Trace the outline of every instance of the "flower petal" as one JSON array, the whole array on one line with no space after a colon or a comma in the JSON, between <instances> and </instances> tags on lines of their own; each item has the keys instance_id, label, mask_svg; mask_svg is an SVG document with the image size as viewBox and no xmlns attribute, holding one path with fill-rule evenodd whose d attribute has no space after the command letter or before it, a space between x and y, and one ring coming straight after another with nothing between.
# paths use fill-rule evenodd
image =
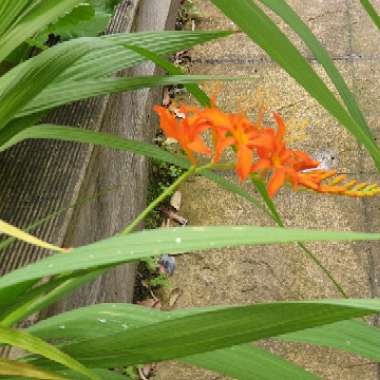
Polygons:
<instances>
[{"instance_id":1,"label":"flower petal","mask_svg":"<svg viewBox=\"0 0 380 380\"><path fill-rule=\"evenodd\" d=\"M250 173L251 165L252 167L253 154L252 150L248 148L248 147L244 145L240 145L238 148L237 155L237 161L236 170L238 175L242 181L245 180Z\"/></svg>"},{"instance_id":2,"label":"flower petal","mask_svg":"<svg viewBox=\"0 0 380 380\"><path fill-rule=\"evenodd\" d=\"M209 147L205 144L201 137L197 136L193 139L193 141L187 145L188 148L195 152L209 156L211 155L211 151Z\"/></svg>"},{"instance_id":3,"label":"flower petal","mask_svg":"<svg viewBox=\"0 0 380 380\"><path fill-rule=\"evenodd\" d=\"M283 169L277 169L279 170L275 170L271 178L268 183L268 192L270 197L273 198L274 196L279 190L283 185L285 182L286 177L285 174L285 170Z\"/></svg>"}]
</instances>

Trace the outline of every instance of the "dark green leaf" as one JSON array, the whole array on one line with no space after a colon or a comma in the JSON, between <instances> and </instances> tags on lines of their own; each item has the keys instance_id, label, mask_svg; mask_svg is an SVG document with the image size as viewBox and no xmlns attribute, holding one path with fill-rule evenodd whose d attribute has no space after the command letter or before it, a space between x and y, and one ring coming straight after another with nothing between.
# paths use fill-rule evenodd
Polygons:
<instances>
[{"instance_id":1,"label":"dark green leaf","mask_svg":"<svg viewBox=\"0 0 380 380\"><path fill-rule=\"evenodd\" d=\"M42 356L80 373L94 380L100 380L98 376L97 376L83 365L67 354L59 350L59 349L28 333L12 329L0 325L0 343L3 343L23 349L29 352L37 354Z\"/></svg>"},{"instance_id":2,"label":"dark green leaf","mask_svg":"<svg viewBox=\"0 0 380 380\"><path fill-rule=\"evenodd\" d=\"M380 311L380 300L351 300L327 300L296 302L281 302L240 306L211 307L199 310L195 309L187 310L188 314L184 316L183 312L173 312L167 315L167 320L136 328L126 328L124 332L104 336L61 346L64 351L74 356L84 364L90 366L106 368L180 358L187 356L219 349L243 343L319 326L356 317L372 314ZM57 368L54 364L38 359L30 362L48 368ZM99 325L108 323L107 319L99 321Z\"/></svg>"}]
</instances>

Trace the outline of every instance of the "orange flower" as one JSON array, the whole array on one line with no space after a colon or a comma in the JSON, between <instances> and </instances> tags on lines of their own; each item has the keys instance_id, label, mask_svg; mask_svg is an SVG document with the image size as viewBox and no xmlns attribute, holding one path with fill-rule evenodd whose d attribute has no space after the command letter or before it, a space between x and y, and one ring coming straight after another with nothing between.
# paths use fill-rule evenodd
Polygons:
<instances>
[{"instance_id":1,"label":"orange flower","mask_svg":"<svg viewBox=\"0 0 380 380\"><path fill-rule=\"evenodd\" d=\"M305 187L321 193L326 193L340 195L344 195L356 197L374 196L375 195L380 194L380 187L376 184L359 183L357 180L353 180L343 183L343 181L347 179L347 175L341 175L329 182L325 183L321 182L336 175L336 170L315 170L310 172L300 174L300 183Z\"/></svg>"},{"instance_id":2,"label":"orange flower","mask_svg":"<svg viewBox=\"0 0 380 380\"><path fill-rule=\"evenodd\" d=\"M260 146L257 146L257 152L259 159L251 168L251 172L261 172L272 171L271 177L268 183L268 193L272 198L288 179L292 184L295 190L300 182L299 175L302 170L315 168L319 166L319 162L315 161L304 152L292 150L287 148L284 142L285 131L286 127L284 122L280 115L274 113L273 115L278 126L277 132L269 128L262 129L262 137Z\"/></svg>"},{"instance_id":3,"label":"orange flower","mask_svg":"<svg viewBox=\"0 0 380 380\"><path fill-rule=\"evenodd\" d=\"M193 154L194 152L210 156L211 152L210 148L205 143L200 134L205 130L209 128L208 124L203 123L201 119L197 116L190 116L183 119L177 120L175 115L171 113L168 109L160 106L155 106L154 109L158 114L160 118L160 127L164 132L166 136L177 140L180 145L187 155L191 162L195 165L196 163L196 159ZM186 111L186 109L179 109L182 111Z\"/></svg>"},{"instance_id":4,"label":"orange flower","mask_svg":"<svg viewBox=\"0 0 380 380\"><path fill-rule=\"evenodd\" d=\"M214 106L210 108L207 108L200 114L211 127L213 134L213 140L215 148L215 154L213 159L214 163L219 161L223 151L230 146L234 146L237 160L236 165L236 171L242 182L250 173L253 160L253 151L255 147L264 144L265 137L260 132L259 128L251 122L242 114L225 114Z\"/></svg>"},{"instance_id":5,"label":"orange flower","mask_svg":"<svg viewBox=\"0 0 380 380\"><path fill-rule=\"evenodd\" d=\"M263 112L260 112L257 122L253 123L243 114L226 113L220 110L213 101L212 106L202 110L196 107L180 106L179 111L184 114L184 119L179 119L166 108L159 106L154 107L160 118L160 126L166 136L176 139L194 166L197 162L194 153L211 156L211 150L205 143L202 137L202 133L207 130L211 130L213 139L214 155L211 162L216 163L221 159L223 151L231 146L236 151L236 173L243 182L252 172L262 175L271 174L267 185L269 196L273 197L286 182L290 182L294 191L300 186L317 192L360 197L380 194L380 186L360 183L354 180L345 183L346 176L336 176L336 170L318 170L319 162L312 159L307 153L291 149L287 147L284 140L286 129L285 122L278 113L272 113L277 125L277 130L262 127Z\"/></svg>"}]
</instances>

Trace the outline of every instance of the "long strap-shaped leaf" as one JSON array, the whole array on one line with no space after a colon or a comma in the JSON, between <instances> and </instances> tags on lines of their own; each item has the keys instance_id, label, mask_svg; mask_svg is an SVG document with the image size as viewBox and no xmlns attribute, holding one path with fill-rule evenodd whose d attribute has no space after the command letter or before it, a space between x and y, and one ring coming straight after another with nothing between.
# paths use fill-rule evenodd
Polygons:
<instances>
[{"instance_id":1,"label":"long strap-shaped leaf","mask_svg":"<svg viewBox=\"0 0 380 380\"><path fill-rule=\"evenodd\" d=\"M163 320L172 313L148 309L140 306L127 304L98 304L66 312L39 322L27 330L44 339L58 339L69 342L76 341L103 336L109 334L113 331L118 332L123 331L126 327L131 328L139 327ZM356 354L371 360L380 361L380 329L359 321L349 320L295 332L275 337L279 340L290 341L322 346L333 348ZM181 310L182 315L192 314L190 310ZM108 322L100 324L99 320ZM92 327L86 329L86 325Z\"/></svg>"},{"instance_id":2,"label":"long strap-shaped leaf","mask_svg":"<svg viewBox=\"0 0 380 380\"><path fill-rule=\"evenodd\" d=\"M102 78L112 75L120 70L137 64L147 60L139 54L123 46L124 45L135 45L147 48L159 54L171 54L177 51L187 49L195 45L232 34L229 32L217 31L205 32L166 31L164 32L152 32L122 33L106 36L93 38L90 40L107 42L101 49L99 46L68 68L51 82L51 86L59 82L69 80L80 80ZM8 85L17 79L22 71L34 61L38 57L34 57L29 60L18 65L0 78L0 90ZM59 44L65 48L70 49L70 41Z\"/></svg>"},{"instance_id":3,"label":"long strap-shaped leaf","mask_svg":"<svg viewBox=\"0 0 380 380\"><path fill-rule=\"evenodd\" d=\"M62 346L64 351L74 356L83 363L88 365L107 368L156 361L174 359L227 347L248 342L323 325L343 320L376 313L380 310L380 300L327 300L296 302L280 302L240 306L212 307L200 311L192 310L192 314L184 316L180 313L174 312L168 316L166 321L156 323L146 326L128 329L123 332ZM46 368L56 368L54 363L38 360L30 362ZM108 323L103 320L98 323Z\"/></svg>"},{"instance_id":4,"label":"long strap-shaped leaf","mask_svg":"<svg viewBox=\"0 0 380 380\"><path fill-rule=\"evenodd\" d=\"M69 103L95 96L103 95L152 87L180 84L193 84L198 82L216 80L241 80L243 77L211 76L213 75L173 75L168 77L158 76L147 76L119 78L109 78L92 80L74 81L67 81L60 83L53 87L48 88L41 92L38 96L16 115L16 117L24 116L43 111Z\"/></svg>"},{"instance_id":5,"label":"long strap-shaped leaf","mask_svg":"<svg viewBox=\"0 0 380 380\"><path fill-rule=\"evenodd\" d=\"M47 343L41 339L28 333L6 327L0 326L0 343L3 343L23 349L29 352L37 354L42 356L80 373L93 380L100 380L98 376L88 369L82 364L76 360L52 345Z\"/></svg>"},{"instance_id":6,"label":"long strap-shaped leaf","mask_svg":"<svg viewBox=\"0 0 380 380\"><path fill-rule=\"evenodd\" d=\"M92 269L103 266L114 265L120 263L133 262L152 255L169 254L177 254L213 248L218 248L248 245L256 245L310 241L380 240L380 233L341 232L278 228L272 227L228 226L226 227L190 227L147 230L126 235L120 235L85 246L73 249L68 253L51 256L5 275L0 278L0 293L10 287L27 281L61 273Z\"/></svg>"},{"instance_id":7,"label":"long strap-shaped leaf","mask_svg":"<svg viewBox=\"0 0 380 380\"><path fill-rule=\"evenodd\" d=\"M63 377L59 375L49 371L45 371L38 368L34 366L17 361L5 359L0 359L0 375L3 380L3 376L20 376L24 378L31 378L47 380L67 380L67 377Z\"/></svg>"},{"instance_id":8,"label":"long strap-shaped leaf","mask_svg":"<svg viewBox=\"0 0 380 380\"><path fill-rule=\"evenodd\" d=\"M140 46L130 45L126 45L129 49L137 53L143 57L153 62L157 65L166 70L168 74L175 75L184 75L182 69L176 66L166 59L161 57L157 54ZM211 105L210 100L207 94L196 84L189 84L184 86L194 97L202 106L206 107Z\"/></svg>"},{"instance_id":9,"label":"long strap-shaped leaf","mask_svg":"<svg viewBox=\"0 0 380 380\"><path fill-rule=\"evenodd\" d=\"M306 60L284 34L280 30L276 25L256 4L253 0L236 0L232 2L229 0L211 0L217 6L249 36L254 41L267 52L269 56L273 59L284 69L302 86L330 113L346 128L355 136L359 143L364 145L372 157L379 172L380 172L380 152L373 139L349 114L332 93Z\"/></svg>"},{"instance_id":10,"label":"long strap-shaped leaf","mask_svg":"<svg viewBox=\"0 0 380 380\"><path fill-rule=\"evenodd\" d=\"M361 3L363 7L366 11L372 20L379 30L380 30L380 18L375 9L369 0L360 0Z\"/></svg>"},{"instance_id":11,"label":"long strap-shaped leaf","mask_svg":"<svg viewBox=\"0 0 380 380\"><path fill-rule=\"evenodd\" d=\"M302 39L318 61L321 63L332 82L338 91L350 114L361 127L361 128L369 133L367 122L358 105L353 95L346 84L342 76L336 67L326 50L321 44L308 27L287 3L285 0L259 0L272 10L284 20Z\"/></svg>"},{"instance_id":12,"label":"long strap-shaped leaf","mask_svg":"<svg viewBox=\"0 0 380 380\"><path fill-rule=\"evenodd\" d=\"M380 328L371 326L366 323L359 321L352 320L339 322L333 324L283 335L275 338L279 340L294 342L298 342L327 347L341 350L359 355L368 359L380 362Z\"/></svg>"},{"instance_id":13,"label":"long strap-shaped leaf","mask_svg":"<svg viewBox=\"0 0 380 380\"><path fill-rule=\"evenodd\" d=\"M41 379L46 380L82 380L84 379L83 375L77 373L71 370L57 371L57 374L51 373L53 372L44 371L28 364L15 361L16 365L20 368L18 375L16 371L14 376L9 370L7 374L7 369L10 368L9 366L4 368L4 376L1 377L1 380L23 380L33 378ZM93 369L92 371L97 374L100 379L105 380L132 380L131 378L125 375L112 370L100 369ZM9 360L0 360L0 364L10 362ZM21 368L21 367L26 368L23 374ZM23 376L15 378L16 375ZM1 373L2 367L0 370L0 375Z\"/></svg>"},{"instance_id":14,"label":"long strap-shaped leaf","mask_svg":"<svg viewBox=\"0 0 380 380\"><path fill-rule=\"evenodd\" d=\"M31 2L27 0L2 0L0 3L0 38L6 32L15 21L17 17Z\"/></svg>"},{"instance_id":15,"label":"long strap-shaped leaf","mask_svg":"<svg viewBox=\"0 0 380 380\"><path fill-rule=\"evenodd\" d=\"M164 321L170 316L179 316L179 313L164 312L130 304L101 304L82 308L64 313L40 322L30 328L30 332L44 339L58 339L64 342L77 341L124 332L126 328L131 329L150 325L157 322ZM249 344L224 349L192 356L182 359L186 363L209 369L230 377L240 380L271 380L316 379L316 377L296 366L264 350ZM181 315L191 315L191 311L182 310Z\"/></svg>"},{"instance_id":16,"label":"long strap-shaped leaf","mask_svg":"<svg viewBox=\"0 0 380 380\"><path fill-rule=\"evenodd\" d=\"M10 224L4 221L0 220L0 232L24 241L31 244L47 249L60 252L64 252L64 249L61 248L39 239Z\"/></svg>"},{"instance_id":17,"label":"long strap-shaped leaf","mask_svg":"<svg viewBox=\"0 0 380 380\"><path fill-rule=\"evenodd\" d=\"M30 11L20 20L18 22L14 28L10 28L9 32L3 35L0 39L0 62L4 60L10 53L29 37L42 30L49 24L73 9L76 6L80 4L82 0L46 0L42 1L36 2L36 6L32 7Z\"/></svg>"},{"instance_id":18,"label":"long strap-shaped leaf","mask_svg":"<svg viewBox=\"0 0 380 380\"><path fill-rule=\"evenodd\" d=\"M27 61L27 65L22 66L22 70L18 70L18 76L3 89L0 98L0 130L14 117L14 115L23 108L58 76L79 59L94 49L100 49L110 43L97 39L82 38L70 41L65 44L58 45L43 52L32 60Z\"/></svg>"}]
</instances>

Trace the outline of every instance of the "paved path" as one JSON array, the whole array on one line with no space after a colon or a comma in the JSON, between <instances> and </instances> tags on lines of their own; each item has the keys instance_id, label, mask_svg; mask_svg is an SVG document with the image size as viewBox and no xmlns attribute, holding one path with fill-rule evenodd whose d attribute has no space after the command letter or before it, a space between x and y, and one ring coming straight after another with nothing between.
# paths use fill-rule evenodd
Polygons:
<instances>
[{"instance_id":1,"label":"paved path","mask_svg":"<svg viewBox=\"0 0 380 380\"><path fill-rule=\"evenodd\" d=\"M317 157L321 155L328 164L335 166L342 172L359 179L376 181L378 177L368 155L360 149L353 138L313 99L291 78L265 55L263 51L241 34L236 35L192 50L191 74L255 75L255 80L240 82L232 82L224 84L218 98L219 105L225 110L234 110L237 99L254 118L258 104L265 103L269 110L280 112L287 121L289 128L289 139L293 144ZM324 275L295 246L272 246L267 247L221 250L213 256L204 254L188 255L178 259L178 268L173 282L185 292L178 302L177 307L185 307L215 304L250 303L277 300L340 297ZM378 134L380 130L379 106L380 52L380 35L362 10L358 1L342 0L291 0L289 2L322 42L329 52L362 106L372 129ZM360 231L379 230L379 198L366 200L324 196L308 193L293 193L285 188L275 199L288 226L340 230L355 230ZM349 243L316 243L307 245L333 274L351 297L366 297L379 296L380 261L377 244ZM271 221L247 202L218 188L206 179L198 178L182 187L184 203L181 212L194 225L235 224L272 225ZM295 345L269 344L272 349L326 379L378 379L377 367L359 358L329 350ZM235 27L207 0L196 0L201 16L196 29L230 29ZM221 379L213 374L176 365L162 365L157 379L196 380ZM297 43L318 73L324 72L298 40ZM375 6L380 6L380 1L374 1Z\"/></svg>"}]
</instances>

